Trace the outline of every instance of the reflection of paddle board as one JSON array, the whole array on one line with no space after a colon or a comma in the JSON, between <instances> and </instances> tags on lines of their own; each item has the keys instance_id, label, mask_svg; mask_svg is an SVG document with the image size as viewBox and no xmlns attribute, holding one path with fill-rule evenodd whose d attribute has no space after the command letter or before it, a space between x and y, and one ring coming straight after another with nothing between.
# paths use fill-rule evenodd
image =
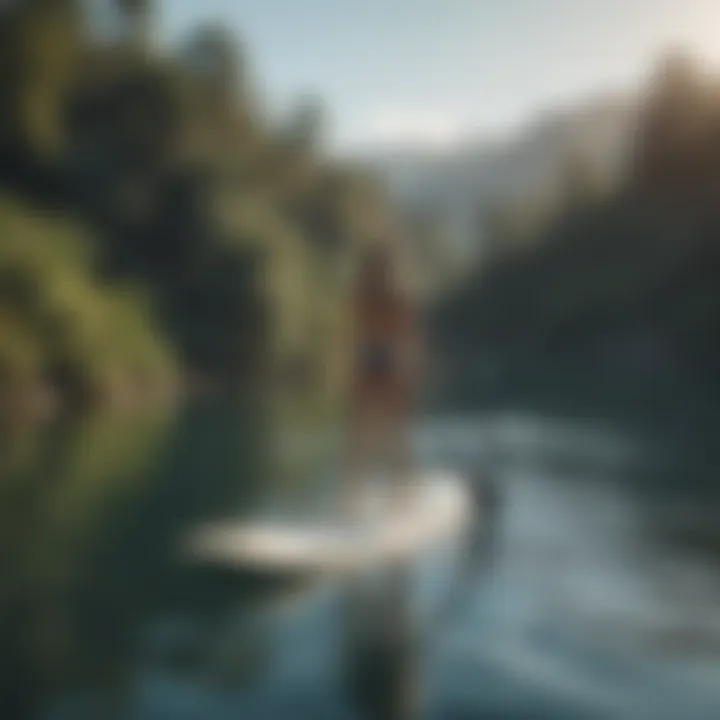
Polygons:
<instances>
[{"instance_id":1,"label":"reflection of paddle board","mask_svg":"<svg viewBox=\"0 0 720 720\"><path fill-rule=\"evenodd\" d=\"M227 567L248 568L290 572L314 572L349 569L406 558L460 530L470 518L474 510L466 485L458 476L448 473L429 473L420 477L414 490L401 506L388 506L350 524L339 520L301 524L282 522L234 522L211 523L196 528L189 537L186 549L193 560ZM371 484L369 493L379 506L386 495L381 486Z\"/></svg>"}]
</instances>

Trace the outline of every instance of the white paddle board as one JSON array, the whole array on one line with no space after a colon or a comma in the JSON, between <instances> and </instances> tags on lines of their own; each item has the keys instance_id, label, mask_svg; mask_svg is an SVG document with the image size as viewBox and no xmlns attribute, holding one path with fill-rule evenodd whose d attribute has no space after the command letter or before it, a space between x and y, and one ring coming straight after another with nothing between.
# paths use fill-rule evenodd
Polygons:
<instances>
[{"instance_id":1,"label":"white paddle board","mask_svg":"<svg viewBox=\"0 0 720 720\"><path fill-rule=\"evenodd\" d=\"M303 573L358 569L409 558L429 547L459 532L470 519L476 510L466 483L456 474L435 472L420 475L405 500L394 504L387 502L388 490L386 486L369 483L365 492L371 509L349 521L337 517L322 521L296 523L275 521L253 521L208 523L195 528L189 535L184 549L192 560L225 567L252 568L277 572Z\"/></svg>"}]
</instances>

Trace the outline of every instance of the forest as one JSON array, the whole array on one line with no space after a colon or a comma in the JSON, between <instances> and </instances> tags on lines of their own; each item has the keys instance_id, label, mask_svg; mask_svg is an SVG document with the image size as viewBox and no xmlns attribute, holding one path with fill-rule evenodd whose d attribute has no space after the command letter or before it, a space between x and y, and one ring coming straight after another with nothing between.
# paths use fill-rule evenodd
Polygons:
<instances>
[{"instance_id":1,"label":"forest","mask_svg":"<svg viewBox=\"0 0 720 720\"><path fill-rule=\"evenodd\" d=\"M331 159L323 147L324 107L315 96L300 97L287 118L270 118L241 42L212 23L196 29L179 48L164 52L153 40L154 3L125 0L106 4L104 34L94 33L87 4L72 0L33 0L4 7L0 32L0 322L0 408L43 412L57 406L126 405L176 394L179 388L246 387L261 379L288 379L333 394L342 384L347 276L358 248L387 224L392 214L381 183L365 170Z\"/></svg>"},{"instance_id":2,"label":"forest","mask_svg":"<svg viewBox=\"0 0 720 720\"><path fill-rule=\"evenodd\" d=\"M347 362L348 280L359 249L382 233L397 233L404 222L418 248L423 230L401 217L378 173L332 156L325 144L327 113L317 96L302 96L284 118L273 117L265 108L261 88L243 44L221 25L200 26L176 48L164 49L154 40L155 3L128 0L106 3L105 33L94 33L87 4L72 0L36 0L8 6L0 24L0 341L0 407L9 416L93 405L132 405L176 396L182 390L302 386L315 396L336 396L342 391ZM477 405L491 392L523 391L523 378L559 377L550 394L574 393L577 385L602 387L611 376L620 395L639 380L670 384L678 375L712 377L720 360L720 314L717 192L720 187L720 82L689 57L675 52L660 62L639 103L632 145L621 179L609 188L582 155L567 157L562 205L549 212L499 206L489 219L484 242L496 250L450 282L432 280L440 299L430 314L443 378L449 379L450 394ZM440 237L428 256L444 256Z\"/></svg>"},{"instance_id":3,"label":"forest","mask_svg":"<svg viewBox=\"0 0 720 720\"><path fill-rule=\"evenodd\" d=\"M579 160L568 165L568 201L548 220L537 222L521 243L499 212L491 226L491 245L502 249L461 287L450 290L434 314L434 326L450 368L456 395L474 404L511 388L521 394L542 385L547 396L587 397L597 408L613 396L627 399L634 395L637 406L652 410L662 394L677 394L693 379L699 395L709 397L720 359L720 244L720 204L720 81L692 58L682 53L671 53L659 63L637 109L631 145L620 182L611 188L598 188L592 167Z\"/></svg>"}]
</instances>

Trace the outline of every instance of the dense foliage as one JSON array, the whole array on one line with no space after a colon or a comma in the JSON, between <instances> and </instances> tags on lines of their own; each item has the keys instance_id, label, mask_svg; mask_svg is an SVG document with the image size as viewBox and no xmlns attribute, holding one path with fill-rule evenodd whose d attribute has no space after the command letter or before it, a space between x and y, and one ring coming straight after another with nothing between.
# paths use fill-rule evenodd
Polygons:
<instances>
[{"instance_id":1,"label":"dense foliage","mask_svg":"<svg viewBox=\"0 0 720 720\"><path fill-rule=\"evenodd\" d=\"M480 269L462 288L451 293L438 311L436 325L447 354L463 367L464 377L478 376L480 366L488 369L490 385L503 375L511 385L529 373L546 379L554 372L566 387L574 387L570 376L580 368L583 387L605 388L603 377L628 378L631 386L664 378L667 391L674 391L671 379L700 373L712 377L720 361L720 246L717 242L720 222L716 196L720 172L717 140L720 135L720 103L716 79L703 76L685 58L673 57L664 63L645 96L628 174L618 191L592 199L588 193L580 193L546 229L513 253L504 253Z\"/></svg>"},{"instance_id":2,"label":"dense foliage","mask_svg":"<svg viewBox=\"0 0 720 720\"><path fill-rule=\"evenodd\" d=\"M138 363L157 379L173 377L175 366L200 381L245 382L261 371L336 384L342 375L344 279L356 249L382 225L389 213L381 187L358 170L329 160L323 152L323 108L314 98L304 98L285 123L273 122L264 114L241 46L220 27L201 27L174 54L162 54L148 42L149 3L117 3L110 33L95 38L83 4L74 0L36 0L3 9L0 49L0 183L3 195L0 266L5 274L23 276L2 288L0 336L3 376L12 386L23 375L34 375L75 395L102 395L113 375L121 385L136 374Z\"/></svg>"}]
</instances>

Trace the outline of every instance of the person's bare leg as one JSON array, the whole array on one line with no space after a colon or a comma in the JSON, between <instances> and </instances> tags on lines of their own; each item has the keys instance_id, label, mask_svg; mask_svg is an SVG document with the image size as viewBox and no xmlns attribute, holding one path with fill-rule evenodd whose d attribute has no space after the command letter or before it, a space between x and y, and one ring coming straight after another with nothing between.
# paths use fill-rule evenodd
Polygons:
<instances>
[{"instance_id":1,"label":"person's bare leg","mask_svg":"<svg viewBox=\"0 0 720 720\"><path fill-rule=\"evenodd\" d=\"M405 413L397 412L388 424L389 431L388 435L389 443L388 447L389 469L391 473L391 489L394 506L401 511L405 510L412 499L412 494L415 488L415 465L411 446L410 431Z\"/></svg>"},{"instance_id":2,"label":"person's bare leg","mask_svg":"<svg viewBox=\"0 0 720 720\"><path fill-rule=\"evenodd\" d=\"M368 473L372 466L373 426L366 412L361 412L353 419L350 430L348 454L348 467L345 480L343 507L345 515L350 519L355 519L362 515L364 498Z\"/></svg>"}]
</instances>

